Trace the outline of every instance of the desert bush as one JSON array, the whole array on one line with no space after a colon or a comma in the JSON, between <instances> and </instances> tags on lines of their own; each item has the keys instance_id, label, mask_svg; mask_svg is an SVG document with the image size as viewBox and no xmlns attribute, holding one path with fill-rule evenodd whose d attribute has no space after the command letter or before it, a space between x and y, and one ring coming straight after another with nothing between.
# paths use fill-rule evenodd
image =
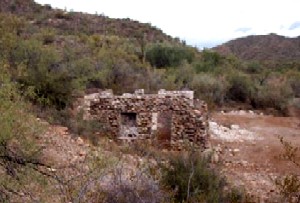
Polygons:
<instances>
[{"instance_id":1,"label":"desert bush","mask_svg":"<svg viewBox=\"0 0 300 203\"><path fill-rule=\"evenodd\" d=\"M197 73L204 72L214 72L217 68L217 67L221 65L222 61L222 57L216 52L211 51L207 50L205 50L201 52L201 58L196 63L195 61L194 67Z\"/></svg>"},{"instance_id":2,"label":"desert bush","mask_svg":"<svg viewBox=\"0 0 300 203\"><path fill-rule=\"evenodd\" d=\"M275 180L275 184L277 187L283 199L282 201L286 201L290 203L296 203L300 202L300 178L298 174L296 173L290 173L292 174L287 174L283 176L277 177ZM300 148L296 146L295 146L290 142L286 141L283 137L279 137L281 143L283 147L283 152L280 157L282 159L288 161L292 163L300 170L300 166L298 154Z\"/></svg>"},{"instance_id":3,"label":"desert bush","mask_svg":"<svg viewBox=\"0 0 300 203\"><path fill-rule=\"evenodd\" d=\"M195 90L195 95L196 97L206 101L209 104L215 104L220 105L224 103L224 101L226 93L226 85L227 87L226 81L225 81L221 78L207 74L195 74L191 83L191 89Z\"/></svg>"},{"instance_id":4,"label":"desert bush","mask_svg":"<svg viewBox=\"0 0 300 203\"><path fill-rule=\"evenodd\" d=\"M225 192L226 184L227 186L225 179L220 176L215 169L210 166L208 160L204 158L198 153L192 152L194 153L189 152L189 154L183 155L184 154L177 155L170 157L169 161L169 165L163 167L162 175L162 179L161 181L164 186L175 193L174 197L176 202L231 202L231 200L238 202L242 202L243 195L238 195L238 193L234 191L229 193Z\"/></svg>"},{"instance_id":5,"label":"desert bush","mask_svg":"<svg viewBox=\"0 0 300 203\"><path fill-rule=\"evenodd\" d=\"M172 69L167 72L167 74L174 74L175 78L175 79L174 83L180 88L178 89L190 88L191 81L193 80L193 76L195 75L195 71L191 65L186 62L183 62L180 66L175 69Z\"/></svg>"},{"instance_id":6,"label":"desert bush","mask_svg":"<svg viewBox=\"0 0 300 203\"><path fill-rule=\"evenodd\" d=\"M248 102L250 99L253 92L254 85L251 80L249 76L241 73L233 73L233 74L228 76L228 80L229 84L228 89L226 94L227 98L234 101L243 102Z\"/></svg>"},{"instance_id":7,"label":"desert bush","mask_svg":"<svg viewBox=\"0 0 300 203\"><path fill-rule=\"evenodd\" d=\"M184 60L188 61L190 63L192 62L194 58L194 54L193 50L183 47L168 46L160 44L156 44L149 48L146 52L146 59L151 65L156 67L159 68L172 67L176 67L180 65Z\"/></svg>"},{"instance_id":8,"label":"desert bush","mask_svg":"<svg viewBox=\"0 0 300 203\"><path fill-rule=\"evenodd\" d=\"M5 59L9 56L10 52L14 49L18 42L18 35L22 30L24 26L24 21L14 15L1 13L0 16L0 59Z\"/></svg>"},{"instance_id":9,"label":"desert bush","mask_svg":"<svg viewBox=\"0 0 300 203\"><path fill-rule=\"evenodd\" d=\"M138 157L120 155L120 157L113 162L110 166L106 165L101 171L96 170L96 173L88 174L88 176L82 176L84 180L75 194L72 202L96 202L115 203L130 202L134 203L145 202L153 203L157 202L168 202L169 198L168 194L161 190L159 183L156 178L149 171L149 166L147 162L139 162L140 158L136 159ZM104 159L100 162L105 162L106 157L99 155Z\"/></svg>"},{"instance_id":10,"label":"desert bush","mask_svg":"<svg viewBox=\"0 0 300 203\"><path fill-rule=\"evenodd\" d=\"M284 114L285 112L286 114L287 107L289 102L292 97L292 91L290 87L286 84L282 83L284 84L267 84L258 87L252 96L251 101L252 106L256 108L273 108Z\"/></svg>"},{"instance_id":11,"label":"desert bush","mask_svg":"<svg viewBox=\"0 0 300 203\"><path fill-rule=\"evenodd\" d=\"M57 35L56 30L52 29L42 29L38 35L39 40L43 42L43 44L47 45L49 44L51 44L55 41L56 33Z\"/></svg>"},{"instance_id":12,"label":"desert bush","mask_svg":"<svg viewBox=\"0 0 300 203\"><path fill-rule=\"evenodd\" d=\"M44 47L39 41L35 40L29 40L25 41L22 41L11 54L10 61L16 68L22 65L24 73L16 76L16 80L24 86L27 87L33 87L35 93L35 97L30 99L36 103L38 103L44 106L54 106L58 109L63 109L69 104L71 100L71 96L73 88L73 84L69 74L64 68L59 65L60 59L58 52L54 49L50 47Z\"/></svg>"},{"instance_id":13,"label":"desert bush","mask_svg":"<svg viewBox=\"0 0 300 203\"><path fill-rule=\"evenodd\" d=\"M45 184L45 177L42 172L47 167L40 158L41 150L36 141L44 130L43 126L37 120L29 111L29 104L24 101L20 94L16 83L12 82L8 71L9 66L4 63L0 64L0 110L1 114L0 119L0 177L0 199L5 199L9 202L13 196L18 196L31 201L34 196L32 189L34 184L38 185L43 188Z\"/></svg>"},{"instance_id":14,"label":"desert bush","mask_svg":"<svg viewBox=\"0 0 300 203\"><path fill-rule=\"evenodd\" d=\"M247 64L246 63L245 70L246 72L250 74L257 74L261 73L264 69L266 69L262 64L256 61L253 61L251 62Z\"/></svg>"},{"instance_id":15,"label":"desert bush","mask_svg":"<svg viewBox=\"0 0 300 203\"><path fill-rule=\"evenodd\" d=\"M294 97L300 97L300 72L298 71L291 71L287 74L288 80L288 84L290 85L294 95Z\"/></svg>"},{"instance_id":16,"label":"desert bush","mask_svg":"<svg viewBox=\"0 0 300 203\"><path fill-rule=\"evenodd\" d=\"M107 88L112 89L116 93L128 92L132 92L136 89L143 88L147 88L148 79L144 77L147 75L147 68L140 61L136 55L131 54L127 53L123 50L116 48L118 50L108 49L100 49L97 54L95 71L93 71L93 75L88 80L89 85L91 81L95 84L99 84L103 89Z\"/></svg>"},{"instance_id":17,"label":"desert bush","mask_svg":"<svg viewBox=\"0 0 300 203\"><path fill-rule=\"evenodd\" d=\"M154 203L167 202L167 196L160 188L158 182L154 179L146 172L140 169L136 169L136 171L131 173L130 177L126 177L126 168L118 167L114 169L111 180L108 187L103 190L105 197L103 202L110 203L125 203L129 202L136 203L142 202L149 203Z\"/></svg>"},{"instance_id":18,"label":"desert bush","mask_svg":"<svg viewBox=\"0 0 300 203\"><path fill-rule=\"evenodd\" d=\"M175 71L173 70L169 70L161 69L157 71L160 71L162 80L161 81L162 84L161 84L160 88L171 90L176 90L181 88L179 87L183 84L178 84L177 75Z\"/></svg>"}]
</instances>

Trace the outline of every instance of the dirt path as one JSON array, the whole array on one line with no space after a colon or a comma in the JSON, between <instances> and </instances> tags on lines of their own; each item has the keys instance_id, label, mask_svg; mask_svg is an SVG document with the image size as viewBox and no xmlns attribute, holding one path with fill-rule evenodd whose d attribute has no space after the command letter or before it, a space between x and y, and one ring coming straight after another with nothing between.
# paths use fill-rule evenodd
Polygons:
<instances>
[{"instance_id":1,"label":"dirt path","mask_svg":"<svg viewBox=\"0 0 300 203\"><path fill-rule=\"evenodd\" d=\"M292 172L300 174L300 169L295 167L293 164L280 159L279 155L283 152L283 148L279 140L278 136L282 136L286 140L292 142L294 146L300 146L300 119L293 117L275 117L255 114L254 112L236 111L238 112L220 113L214 113L210 125L212 137L212 142L213 146L218 146L222 149L221 153L222 163L224 163L224 171L229 181L238 186L244 186L250 194L257 197L257 202L279 202L276 188L274 184L274 179L278 176Z\"/></svg>"}]
</instances>

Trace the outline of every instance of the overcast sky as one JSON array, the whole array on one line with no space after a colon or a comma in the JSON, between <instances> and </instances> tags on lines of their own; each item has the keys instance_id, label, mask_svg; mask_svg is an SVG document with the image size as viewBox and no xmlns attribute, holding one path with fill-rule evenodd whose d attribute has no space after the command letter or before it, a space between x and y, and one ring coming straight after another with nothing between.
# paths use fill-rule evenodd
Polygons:
<instances>
[{"instance_id":1,"label":"overcast sky","mask_svg":"<svg viewBox=\"0 0 300 203\"><path fill-rule=\"evenodd\" d=\"M211 47L225 42L231 39L249 35L253 35L274 33L291 37L295 37L300 35L300 0L180 0L150 0L146 1L140 0L34 0L41 4L49 4L53 6L51 7L83 12L103 14L109 17L118 18L130 18L145 23L149 23L161 29L166 33L174 37L178 37L189 44L200 48L205 47Z\"/></svg>"}]
</instances>

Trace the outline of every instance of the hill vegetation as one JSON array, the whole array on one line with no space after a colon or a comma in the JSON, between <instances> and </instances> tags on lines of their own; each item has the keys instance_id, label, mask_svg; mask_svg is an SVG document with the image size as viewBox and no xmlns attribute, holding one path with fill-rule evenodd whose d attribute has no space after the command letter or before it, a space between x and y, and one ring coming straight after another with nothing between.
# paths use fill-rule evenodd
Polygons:
<instances>
[{"instance_id":1,"label":"hill vegetation","mask_svg":"<svg viewBox=\"0 0 300 203\"><path fill-rule=\"evenodd\" d=\"M9 64L13 80L18 82L23 88L33 88L35 93L34 98L30 98L31 102L39 106L61 110L68 108L72 104L74 95L79 95L91 88L112 89L117 93L132 91L137 88L143 88L150 93L160 88L171 89L189 88L194 90L197 96L207 101L211 106L227 104L231 102L239 102L246 103L255 108L274 108L282 112L286 110L289 99L299 95L299 67L296 60L299 54L297 39L286 39L277 35L250 37L230 42L227 49L220 47L215 49L230 50L229 56L224 56L215 51L207 50L200 52L195 48L187 46L178 39L174 39L149 24L143 24L127 19L112 19L102 15L94 15L53 9L48 5L42 6L31 0L22 1L18 0L12 1L2 0L1 5L1 20L0 24L1 40L0 46L1 52L1 60ZM260 61L258 56L272 62ZM241 59L255 59L255 61L245 61ZM255 49L260 50L261 54L256 54ZM281 53L281 57L270 53ZM280 62L281 58L285 58L284 63ZM279 87L273 90L274 85ZM272 71L268 70L272 65ZM275 49L276 44L279 48Z\"/></svg>"},{"instance_id":2,"label":"hill vegetation","mask_svg":"<svg viewBox=\"0 0 300 203\"><path fill-rule=\"evenodd\" d=\"M252 61L267 62L272 63L277 62L288 63L297 62L299 65L300 57L300 36L295 38L290 38L274 34L267 35L259 35L249 36L242 38L232 40L212 49L223 55L234 55L242 60Z\"/></svg>"}]
</instances>

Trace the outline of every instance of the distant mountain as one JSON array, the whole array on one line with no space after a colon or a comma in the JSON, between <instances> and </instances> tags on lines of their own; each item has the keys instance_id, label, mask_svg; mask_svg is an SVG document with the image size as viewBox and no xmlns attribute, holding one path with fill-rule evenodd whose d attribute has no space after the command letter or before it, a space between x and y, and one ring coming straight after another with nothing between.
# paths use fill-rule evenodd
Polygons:
<instances>
[{"instance_id":1,"label":"distant mountain","mask_svg":"<svg viewBox=\"0 0 300 203\"><path fill-rule=\"evenodd\" d=\"M142 23L129 19L115 19L102 15L94 15L78 12L68 12L58 9L54 9L49 5L43 6L31 0L0 0L0 12L5 13L11 13L23 17L30 22L30 23L39 27L54 28L63 34L78 33L91 35L94 34L115 35L126 38L142 38L152 42L159 42L166 41L179 43L179 39L175 39L168 35L167 35L157 28L148 23Z\"/></svg>"},{"instance_id":2,"label":"distant mountain","mask_svg":"<svg viewBox=\"0 0 300 203\"><path fill-rule=\"evenodd\" d=\"M289 38L281 36L274 34L267 35L263 35L249 36L242 38L235 39L216 47L211 48L216 51L222 55L230 55L232 54L239 58L243 60L267 62L267 61L278 62L300 62L300 36L296 38Z\"/></svg>"}]
</instances>

